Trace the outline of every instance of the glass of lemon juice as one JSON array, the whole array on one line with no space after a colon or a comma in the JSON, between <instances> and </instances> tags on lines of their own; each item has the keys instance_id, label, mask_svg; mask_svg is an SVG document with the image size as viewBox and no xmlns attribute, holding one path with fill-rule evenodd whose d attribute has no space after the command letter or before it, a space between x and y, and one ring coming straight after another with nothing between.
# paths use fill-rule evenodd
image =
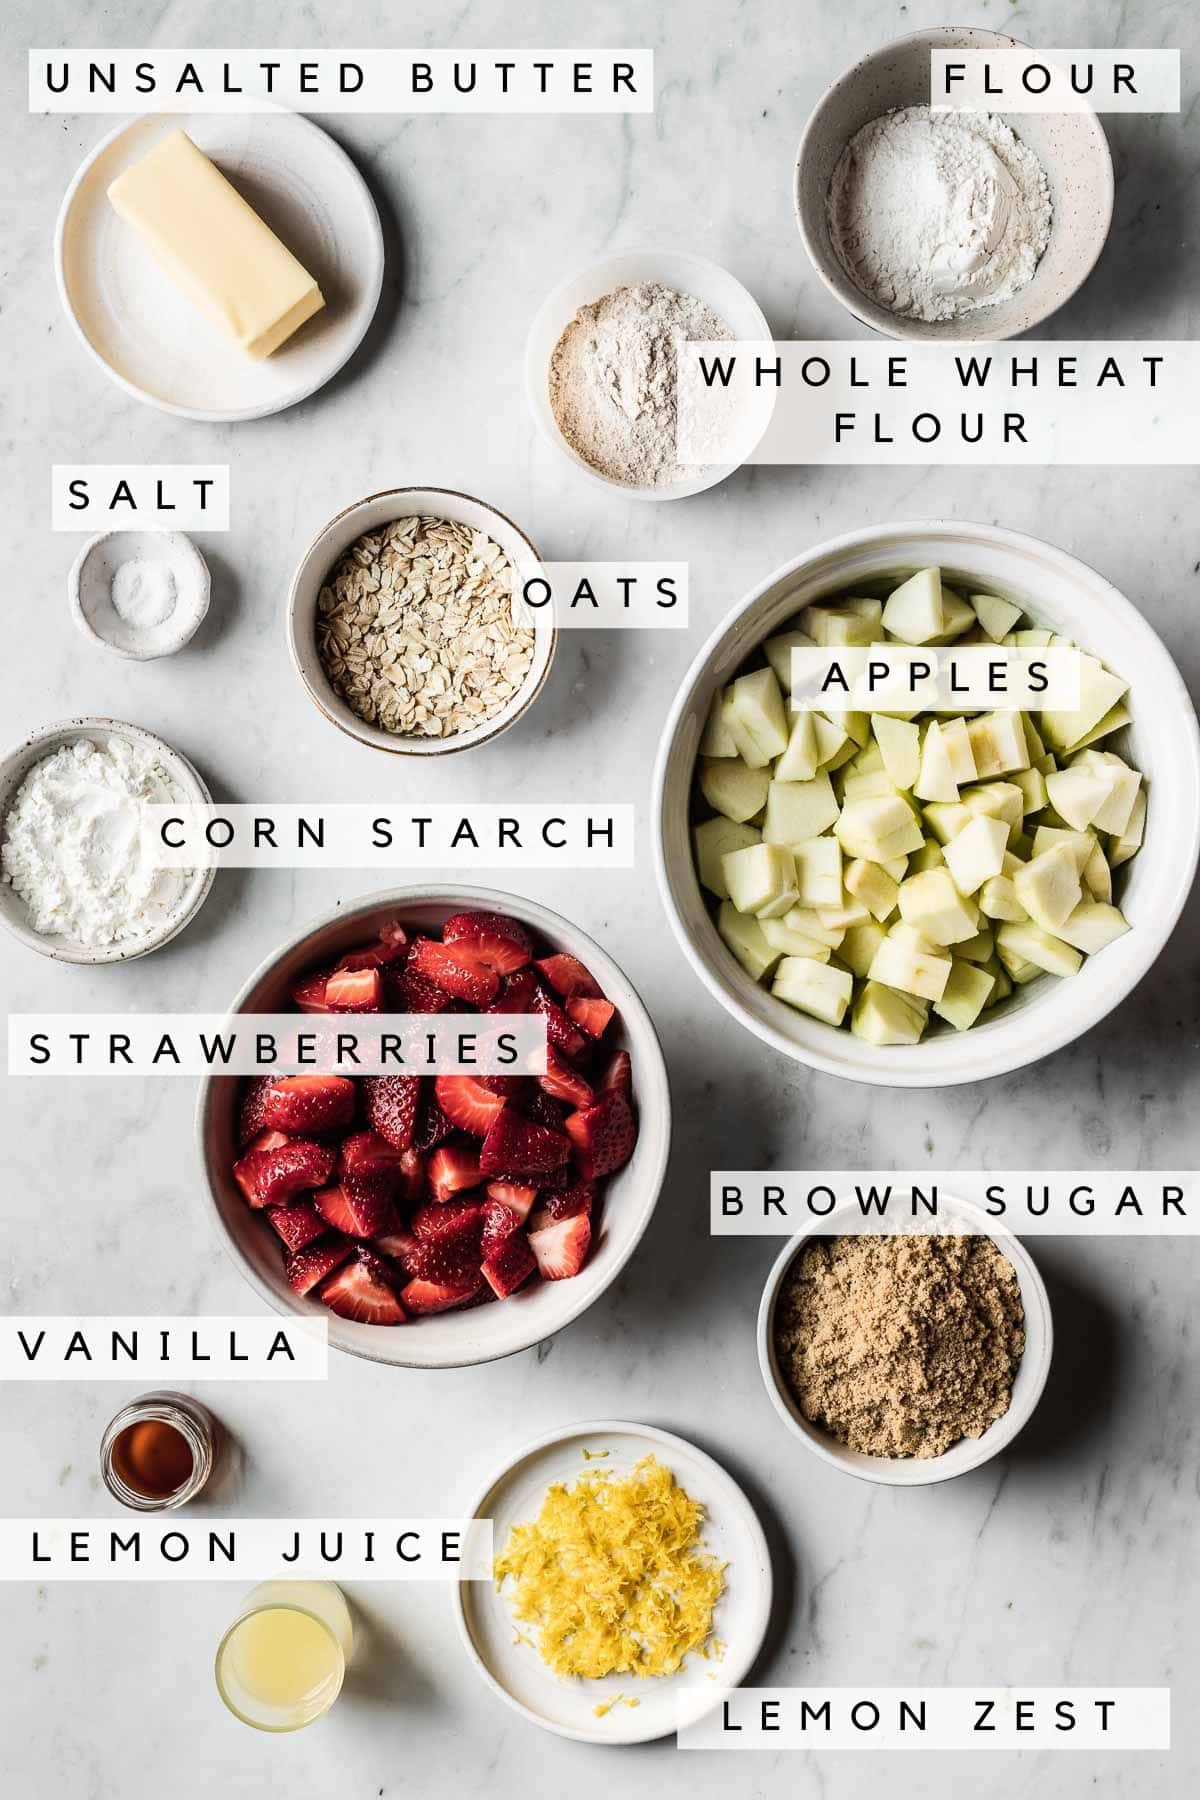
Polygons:
<instances>
[{"instance_id":1,"label":"glass of lemon juice","mask_svg":"<svg viewBox=\"0 0 1200 1800\"><path fill-rule=\"evenodd\" d=\"M348 1606L338 1586L328 1582L271 1580L254 1588L218 1647L215 1669L216 1683L223 1702L240 1720L260 1730L282 1732L304 1727L328 1711L340 1692L352 1645L352 1626Z\"/></svg>"}]
</instances>

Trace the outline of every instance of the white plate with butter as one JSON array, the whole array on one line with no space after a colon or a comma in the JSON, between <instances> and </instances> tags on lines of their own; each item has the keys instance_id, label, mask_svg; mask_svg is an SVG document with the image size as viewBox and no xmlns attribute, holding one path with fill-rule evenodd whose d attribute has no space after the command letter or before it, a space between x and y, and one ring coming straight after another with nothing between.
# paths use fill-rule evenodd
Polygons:
<instances>
[{"instance_id":1,"label":"white plate with butter","mask_svg":"<svg viewBox=\"0 0 1200 1800\"><path fill-rule=\"evenodd\" d=\"M513 1526L537 1518L548 1488L602 1469L623 1478L651 1454L705 1510L699 1545L725 1563L725 1587L713 1614L714 1636L721 1648L718 1654L688 1656L674 1676L640 1678L613 1674L602 1679L559 1678L541 1659L534 1642L536 1627L516 1624L505 1595L488 1582L462 1580L451 1589L459 1632L472 1664L493 1692L527 1719L563 1737L599 1744L628 1744L659 1739L703 1717L748 1676L762 1648L770 1616L773 1587L769 1550L760 1522L743 1490L710 1456L686 1440L655 1427L619 1421L593 1421L550 1433L530 1444L489 1481L464 1516L492 1519L495 1556L501 1555Z\"/></svg>"},{"instance_id":2,"label":"white plate with butter","mask_svg":"<svg viewBox=\"0 0 1200 1800\"><path fill-rule=\"evenodd\" d=\"M267 113L152 115L119 126L96 146L73 179L60 210L55 247L57 281L64 308L84 347L119 386L136 398L167 412L213 423L260 418L295 404L321 387L351 357L368 328L381 292L384 256L380 220L369 190L348 156L319 126L297 114L279 110ZM178 130L184 132L319 286L324 304L268 356L252 355L169 275L140 229L118 214L109 196L110 186ZM280 281L279 256L263 257L261 280L238 292L235 276L228 311L271 312L271 287ZM182 234L175 249L202 269L211 256L216 277L224 250L219 232L210 247ZM197 216L197 197L179 192L179 217ZM165 178L186 182L187 169L165 170Z\"/></svg>"}]
</instances>

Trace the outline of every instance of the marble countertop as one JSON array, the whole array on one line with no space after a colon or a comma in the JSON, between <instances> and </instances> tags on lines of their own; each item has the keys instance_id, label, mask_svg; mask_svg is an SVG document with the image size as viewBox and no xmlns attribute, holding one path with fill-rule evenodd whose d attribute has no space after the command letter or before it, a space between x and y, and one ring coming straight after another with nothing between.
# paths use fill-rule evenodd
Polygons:
<instances>
[{"instance_id":1,"label":"marble countertop","mask_svg":"<svg viewBox=\"0 0 1200 1800\"><path fill-rule=\"evenodd\" d=\"M321 1797L528 1792L534 1758L544 1787L594 1799L620 1778L674 1797L811 1792L842 1800L880 1790L921 1798L1185 1795L1200 1787L1200 1739L1186 1697L1200 1675L1194 1241L1034 1245L1052 1291L1059 1345L1045 1403L1008 1455L947 1486L904 1493L856 1483L802 1453L782 1431L758 1380L753 1314L775 1243L707 1236L710 1167L1005 1166L1050 1167L1198 1167L1196 907L1144 985L1085 1039L1036 1068L985 1085L920 1094L854 1087L794 1067L730 1024L683 963L657 899L647 839L648 773L665 709L698 641L754 581L808 544L868 521L942 515L1002 522L1075 550L1141 605L1197 689L1200 532L1192 470L757 469L674 506L623 504L580 480L536 439L521 388L527 322L550 284L603 253L651 241L709 254L747 282L780 337L854 332L808 267L791 215L790 166L803 121L826 80L891 33L946 21L939 4L602 0L590 9L406 6L404 43L652 43L657 54L658 112L639 118L345 118L327 121L371 183L388 237L384 302L363 350L323 393L278 418L226 428L179 421L127 400L78 350L54 296L50 236L63 188L108 121L26 115L23 48L31 43L226 44L247 37L245 12L223 0L121 8L21 0L11 14L0 149L18 176L5 244L6 637L0 692L6 738L79 711L134 719L177 744L225 799L620 798L640 808L638 869L587 880L534 873L508 883L573 914L624 965L653 1012L669 1056L679 1131L668 1181L647 1239L615 1288L557 1340L508 1362L443 1376L391 1371L335 1356L327 1385L208 1390L236 1445L210 1504L245 1514L429 1515L454 1509L517 1442L584 1417L637 1416L694 1437L741 1478L762 1513L776 1563L777 1607L759 1676L763 1684L1173 1684L1177 1747L1166 1757L759 1754L743 1765L658 1744L616 1755L541 1735L488 1694L461 1654L443 1587L351 1585L361 1651L334 1715L293 1738L260 1738L223 1713L211 1684L211 1654L238 1592L228 1585L6 1587L0 1684L5 1793L15 1800L126 1800L133 1794ZM340 505L384 486L418 483L477 491L521 523L548 555L689 560L694 624L690 634L566 634L546 693L526 721L488 750L412 772L331 731L305 699L286 658L281 602L299 549ZM235 1313L255 1303L203 1220L188 1081L3 1083L0 1302L8 1312ZM64 578L77 544L48 530L51 462L230 462L234 529L199 540L215 574L211 614L185 654L149 665L123 664L82 641L68 617ZM94 971L58 966L0 941L0 975L11 1010L216 1009L299 921L383 883L361 874L225 873L194 927L152 960ZM1196 129L1175 117L1109 120L1119 182L1114 233L1097 272L1050 328L1057 337L1194 337L1200 328ZM101 1428L128 1386L8 1386L0 1410L0 1514L110 1514L94 1473ZM1200 17L1182 0L969 0L953 17L1060 44L1183 45L1185 73L1200 50ZM394 42L391 10L333 0L319 12L284 3L275 30L282 44Z\"/></svg>"}]
</instances>

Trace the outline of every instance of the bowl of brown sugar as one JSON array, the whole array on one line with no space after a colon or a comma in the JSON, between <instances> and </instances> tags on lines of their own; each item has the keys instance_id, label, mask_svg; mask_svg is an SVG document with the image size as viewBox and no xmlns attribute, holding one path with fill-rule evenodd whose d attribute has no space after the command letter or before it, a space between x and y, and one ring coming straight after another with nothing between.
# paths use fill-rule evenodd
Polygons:
<instances>
[{"instance_id":1,"label":"bowl of brown sugar","mask_svg":"<svg viewBox=\"0 0 1200 1800\"><path fill-rule=\"evenodd\" d=\"M903 1229L884 1229L852 1203L837 1208L814 1230L790 1239L770 1272L759 1309L758 1340L760 1364L769 1396L789 1430L823 1460L863 1479L897 1487L933 1484L977 1468L1009 1445L1033 1413L1045 1385L1054 1341L1049 1301L1041 1276L1024 1245L968 1201L941 1196L936 1232L905 1219Z\"/></svg>"}]
</instances>

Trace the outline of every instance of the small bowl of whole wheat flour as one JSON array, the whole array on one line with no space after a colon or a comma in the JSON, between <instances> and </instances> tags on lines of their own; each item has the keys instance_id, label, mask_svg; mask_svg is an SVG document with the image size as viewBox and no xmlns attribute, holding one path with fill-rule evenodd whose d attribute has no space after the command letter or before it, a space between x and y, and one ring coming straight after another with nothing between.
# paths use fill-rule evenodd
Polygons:
<instances>
[{"instance_id":1,"label":"small bowl of whole wheat flour","mask_svg":"<svg viewBox=\"0 0 1200 1800\"><path fill-rule=\"evenodd\" d=\"M664 251L630 251L598 262L552 291L534 318L526 348L526 387L531 410L542 436L590 480L631 498L660 501L698 494L730 476L761 436L770 418L775 393L765 387L747 410L737 401L739 412L718 424L723 448L733 441L743 450L737 462L681 464L677 457L677 350L680 342L749 341L770 346L771 336L765 317L748 291L728 271L702 257Z\"/></svg>"},{"instance_id":2,"label":"small bowl of whole wheat flour","mask_svg":"<svg viewBox=\"0 0 1200 1800\"><path fill-rule=\"evenodd\" d=\"M1109 145L1097 114L1083 103L1076 112L1013 114L930 110L930 51L1023 48L1011 37L980 29L947 27L921 31L886 44L857 63L827 89L810 116L797 153L793 194L798 228L816 272L832 294L861 322L891 337L949 341L1001 340L1031 331L1066 303L1088 277L1105 247L1113 210L1114 178Z\"/></svg>"},{"instance_id":3,"label":"small bowl of whole wheat flour","mask_svg":"<svg viewBox=\"0 0 1200 1800\"><path fill-rule=\"evenodd\" d=\"M154 804L211 804L210 792L190 762L158 736L135 725L101 717L82 717L41 727L0 760L0 922L27 946L55 960L81 964L113 963L144 956L174 938L195 916L212 887L215 867L178 871L159 868L144 808Z\"/></svg>"},{"instance_id":4,"label":"small bowl of whole wheat flour","mask_svg":"<svg viewBox=\"0 0 1200 1800\"><path fill-rule=\"evenodd\" d=\"M1007 1447L1030 1418L1043 1391L1051 1358L1053 1335L1049 1302L1042 1278L1022 1242L970 1202L940 1194L936 1233L866 1224L856 1202L836 1207L816 1229L793 1238L781 1252L766 1282L758 1318L759 1361L769 1397L789 1430L821 1459L863 1479L897 1487L933 1484L975 1469Z\"/></svg>"}]
</instances>

